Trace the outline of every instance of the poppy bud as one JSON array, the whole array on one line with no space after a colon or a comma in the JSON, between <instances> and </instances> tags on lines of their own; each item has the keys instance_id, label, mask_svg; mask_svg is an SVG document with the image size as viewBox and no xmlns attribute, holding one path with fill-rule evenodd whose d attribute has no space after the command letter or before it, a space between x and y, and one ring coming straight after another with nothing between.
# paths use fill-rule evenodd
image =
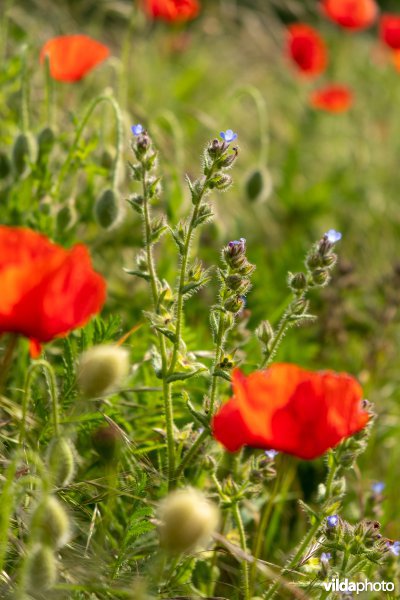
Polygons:
<instances>
[{"instance_id":1,"label":"poppy bud","mask_svg":"<svg viewBox=\"0 0 400 600\"><path fill-rule=\"evenodd\" d=\"M57 230L62 233L66 231L72 227L76 223L77 215L73 201L70 201L57 212L56 218L56 222Z\"/></svg>"},{"instance_id":2,"label":"poppy bud","mask_svg":"<svg viewBox=\"0 0 400 600\"><path fill-rule=\"evenodd\" d=\"M111 462L118 458L122 444L122 437L120 432L115 426L108 424L98 428L92 435L92 444L97 453L107 462Z\"/></svg>"},{"instance_id":3,"label":"poppy bud","mask_svg":"<svg viewBox=\"0 0 400 600\"><path fill-rule=\"evenodd\" d=\"M0 152L0 179L4 179L10 174L11 170L11 164L9 159L6 153L4 152Z\"/></svg>"},{"instance_id":4,"label":"poppy bud","mask_svg":"<svg viewBox=\"0 0 400 600\"><path fill-rule=\"evenodd\" d=\"M49 155L54 145L55 140L55 136L53 131L50 127L46 127L42 129L37 138L38 150L38 155L37 162L39 163L46 159Z\"/></svg>"},{"instance_id":5,"label":"poppy bud","mask_svg":"<svg viewBox=\"0 0 400 600\"><path fill-rule=\"evenodd\" d=\"M172 492L160 503L158 511L160 544L169 552L178 553L189 551L195 547L206 543L217 527L219 519L219 512L217 506L207 500L203 494L192 488L188 488Z\"/></svg>"},{"instance_id":6,"label":"poppy bud","mask_svg":"<svg viewBox=\"0 0 400 600\"><path fill-rule=\"evenodd\" d=\"M56 560L53 551L48 546L36 545L29 553L26 565L24 587L30 591L41 593L53 587L57 579L57 571Z\"/></svg>"},{"instance_id":7,"label":"poppy bud","mask_svg":"<svg viewBox=\"0 0 400 600\"><path fill-rule=\"evenodd\" d=\"M15 139L12 151L12 162L15 173L19 176L23 175L28 165L30 157L30 145L28 136L24 133L20 133Z\"/></svg>"},{"instance_id":8,"label":"poppy bud","mask_svg":"<svg viewBox=\"0 0 400 600\"><path fill-rule=\"evenodd\" d=\"M32 515L31 524L31 529L32 533L40 543L55 549L60 548L66 544L70 537L70 528L68 516L60 502L53 496L47 496L39 502Z\"/></svg>"},{"instance_id":9,"label":"poppy bud","mask_svg":"<svg viewBox=\"0 0 400 600\"><path fill-rule=\"evenodd\" d=\"M120 214L119 200L114 190L110 188L105 190L96 201L94 207L94 215L96 220L101 227L105 229L110 229L114 225L115 225Z\"/></svg>"},{"instance_id":10,"label":"poppy bud","mask_svg":"<svg viewBox=\"0 0 400 600\"><path fill-rule=\"evenodd\" d=\"M113 155L110 149L104 149L102 153L100 158L100 162L101 166L108 170L112 168L114 161Z\"/></svg>"},{"instance_id":11,"label":"poppy bud","mask_svg":"<svg viewBox=\"0 0 400 600\"><path fill-rule=\"evenodd\" d=\"M260 201L268 199L271 194L272 190L272 181L270 173L267 169L256 169L251 172L246 182L245 186L246 192L248 199L252 202Z\"/></svg>"},{"instance_id":12,"label":"poppy bud","mask_svg":"<svg viewBox=\"0 0 400 600\"><path fill-rule=\"evenodd\" d=\"M119 346L111 345L99 345L91 348L82 354L79 361L77 378L78 380L78 386L83 395L90 398L101 396L106 393L119 384L122 379L127 375L129 368L129 356L127 351Z\"/></svg>"},{"instance_id":13,"label":"poppy bud","mask_svg":"<svg viewBox=\"0 0 400 600\"><path fill-rule=\"evenodd\" d=\"M53 439L48 449L47 462L50 472L50 476L53 484L58 487L63 487L68 485L73 479L75 468L74 449L70 441L64 437L58 437Z\"/></svg>"}]
</instances>

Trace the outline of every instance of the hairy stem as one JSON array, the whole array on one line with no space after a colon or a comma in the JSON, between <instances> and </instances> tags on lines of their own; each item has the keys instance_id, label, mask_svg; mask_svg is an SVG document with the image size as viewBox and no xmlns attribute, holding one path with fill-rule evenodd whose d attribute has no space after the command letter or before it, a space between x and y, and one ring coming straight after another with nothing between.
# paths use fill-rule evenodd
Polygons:
<instances>
[{"instance_id":1,"label":"hairy stem","mask_svg":"<svg viewBox=\"0 0 400 600\"><path fill-rule=\"evenodd\" d=\"M243 552L247 553L246 539L245 532L241 515L238 503L236 501L232 508L233 516L235 520L239 533L240 543ZM249 566L247 560L244 559L241 564L242 576L242 592L244 600L250 600L249 573Z\"/></svg>"}]
</instances>

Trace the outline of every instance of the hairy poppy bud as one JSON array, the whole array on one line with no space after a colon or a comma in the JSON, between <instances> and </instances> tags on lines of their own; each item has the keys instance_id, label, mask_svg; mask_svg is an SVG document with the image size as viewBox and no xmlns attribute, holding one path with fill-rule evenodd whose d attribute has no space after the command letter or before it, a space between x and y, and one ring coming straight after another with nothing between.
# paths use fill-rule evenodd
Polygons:
<instances>
[{"instance_id":1,"label":"hairy poppy bud","mask_svg":"<svg viewBox=\"0 0 400 600\"><path fill-rule=\"evenodd\" d=\"M39 163L44 161L49 155L54 145L55 139L55 135L52 129L48 126L41 130L37 138L38 150L38 156L37 160Z\"/></svg>"},{"instance_id":2,"label":"hairy poppy bud","mask_svg":"<svg viewBox=\"0 0 400 600\"><path fill-rule=\"evenodd\" d=\"M28 165L30 157L30 144L28 136L24 133L20 133L15 139L12 151L12 162L15 173L19 176L23 175Z\"/></svg>"},{"instance_id":3,"label":"hairy poppy bud","mask_svg":"<svg viewBox=\"0 0 400 600\"><path fill-rule=\"evenodd\" d=\"M56 224L58 232L63 232L68 230L75 224L77 219L77 215L74 204L74 200L71 200L57 212L56 219Z\"/></svg>"},{"instance_id":4,"label":"hairy poppy bud","mask_svg":"<svg viewBox=\"0 0 400 600\"><path fill-rule=\"evenodd\" d=\"M51 480L54 485L58 487L63 487L68 485L73 479L75 468L74 449L71 443L67 438L62 437L58 437L53 439L49 447L47 457L47 463L49 467Z\"/></svg>"},{"instance_id":5,"label":"hairy poppy bud","mask_svg":"<svg viewBox=\"0 0 400 600\"><path fill-rule=\"evenodd\" d=\"M270 173L267 169L256 169L249 174L245 186L246 192L248 199L252 202L267 200L271 194L272 190L272 181Z\"/></svg>"},{"instance_id":6,"label":"hairy poppy bud","mask_svg":"<svg viewBox=\"0 0 400 600\"><path fill-rule=\"evenodd\" d=\"M117 221L120 214L119 200L114 190L110 188L105 190L96 201L94 207L94 215L96 220L101 227L105 229L110 229Z\"/></svg>"},{"instance_id":7,"label":"hairy poppy bud","mask_svg":"<svg viewBox=\"0 0 400 600\"><path fill-rule=\"evenodd\" d=\"M32 515L31 524L31 530L34 537L43 544L55 549L60 548L66 544L70 537L70 528L68 516L60 502L54 496L47 496L39 502Z\"/></svg>"},{"instance_id":8,"label":"hairy poppy bud","mask_svg":"<svg viewBox=\"0 0 400 600\"><path fill-rule=\"evenodd\" d=\"M106 461L114 461L118 456L120 452L122 444L122 437L120 432L117 427L110 424L108 424L98 428L92 435L92 444L97 453Z\"/></svg>"},{"instance_id":9,"label":"hairy poppy bud","mask_svg":"<svg viewBox=\"0 0 400 600\"><path fill-rule=\"evenodd\" d=\"M11 170L11 164L9 159L6 153L4 152L0 152L0 179L4 179L5 178L10 174Z\"/></svg>"},{"instance_id":10,"label":"hairy poppy bud","mask_svg":"<svg viewBox=\"0 0 400 600\"><path fill-rule=\"evenodd\" d=\"M127 375L129 367L129 356L127 351L119 346L111 345L99 345L91 348L82 354L79 361L78 370L78 385L84 396L93 398L103 395L119 384L122 379Z\"/></svg>"},{"instance_id":11,"label":"hairy poppy bud","mask_svg":"<svg viewBox=\"0 0 400 600\"><path fill-rule=\"evenodd\" d=\"M41 593L53 587L57 579L57 571L56 560L53 551L48 546L36 545L29 553L27 560L26 566L24 586L27 590L37 593Z\"/></svg>"},{"instance_id":12,"label":"hairy poppy bud","mask_svg":"<svg viewBox=\"0 0 400 600\"><path fill-rule=\"evenodd\" d=\"M219 519L219 512L217 506L207 500L203 494L192 488L188 488L172 492L160 503L158 512L160 543L166 550L176 553L188 551L201 544L206 543L217 527Z\"/></svg>"}]
</instances>

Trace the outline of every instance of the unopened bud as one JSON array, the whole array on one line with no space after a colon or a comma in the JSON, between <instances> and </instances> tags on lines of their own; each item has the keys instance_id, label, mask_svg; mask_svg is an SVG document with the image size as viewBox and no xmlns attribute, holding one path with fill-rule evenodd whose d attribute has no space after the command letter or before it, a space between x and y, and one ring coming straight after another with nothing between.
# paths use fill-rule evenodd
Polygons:
<instances>
[{"instance_id":1,"label":"unopened bud","mask_svg":"<svg viewBox=\"0 0 400 600\"><path fill-rule=\"evenodd\" d=\"M256 335L261 342L266 346L273 340L275 336L274 331L271 324L268 320L265 320L260 323L256 330Z\"/></svg>"},{"instance_id":2,"label":"unopened bud","mask_svg":"<svg viewBox=\"0 0 400 600\"><path fill-rule=\"evenodd\" d=\"M117 222L120 212L119 200L114 190L110 188L102 193L96 201L94 207L94 215L96 220L101 227L105 229L110 229Z\"/></svg>"},{"instance_id":3,"label":"unopened bud","mask_svg":"<svg viewBox=\"0 0 400 600\"><path fill-rule=\"evenodd\" d=\"M301 315L308 311L309 303L306 299L302 298L299 298L297 299L291 303L291 313L294 315Z\"/></svg>"},{"instance_id":4,"label":"unopened bud","mask_svg":"<svg viewBox=\"0 0 400 600\"><path fill-rule=\"evenodd\" d=\"M330 276L329 272L325 269L317 268L319 269L315 269L312 273L312 278L314 283L319 286L323 286L327 284L329 282Z\"/></svg>"},{"instance_id":5,"label":"unopened bud","mask_svg":"<svg viewBox=\"0 0 400 600\"><path fill-rule=\"evenodd\" d=\"M241 294L245 293L249 290L250 284L249 279L243 277L239 274L231 274L226 279L226 284L228 288Z\"/></svg>"},{"instance_id":6,"label":"unopened bud","mask_svg":"<svg viewBox=\"0 0 400 600\"><path fill-rule=\"evenodd\" d=\"M74 449L70 440L64 437L56 437L50 444L47 456L47 463L49 467L51 480L54 485L58 487L65 487L72 481L74 474L75 468Z\"/></svg>"},{"instance_id":7,"label":"unopened bud","mask_svg":"<svg viewBox=\"0 0 400 600\"><path fill-rule=\"evenodd\" d=\"M68 230L75 224L77 219L77 215L73 201L70 201L58 211L56 217L56 224L58 232L63 232Z\"/></svg>"},{"instance_id":8,"label":"unopened bud","mask_svg":"<svg viewBox=\"0 0 400 600\"><path fill-rule=\"evenodd\" d=\"M267 200L271 194L272 190L272 179L270 174L267 169L256 169L250 173L246 182L246 192L248 199L252 202L259 202Z\"/></svg>"},{"instance_id":9,"label":"unopened bud","mask_svg":"<svg viewBox=\"0 0 400 600\"><path fill-rule=\"evenodd\" d=\"M237 313L238 312L244 307L245 303L243 297L239 296L234 296L230 298L228 298L224 304L224 308L228 311L233 313Z\"/></svg>"},{"instance_id":10,"label":"unopened bud","mask_svg":"<svg viewBox=\"0 0 400 600\"><path fill-rule=\"evenodd\" d=\"M30 144L28 136L24 133L20 133L15 139L12 151L12 162L15 173L19 176L23 175L28 165L30 158Z\"/></svg>"},{"instance_id":11,"label":"unopened bud","mask_svg":"<svg viewBox=\"0 0 400 600\"><path fill-rule=\"evenodd\" d=\"M48 126L41 130L37 138L38 150L38 156L37 161L38 163L42 162L47 159L50 153L53 148L55 141L55 135L52 128L48 127Z\"/></svg>"},{"instance_id":12,"label":"unopened bud","mask_svg":"<svg viewBox=\"0 0 400 600\"><path fill-rule=\"evenodd\" d=\"M4 179L5 178L10 174L11 170L11 164L9 159L6 153L2 151L0 153L0 179Z\"/></svg>"},{"instance_id":13,"label":"unopened bud","mask_svg":"<svg viewBox=\"0 0 400 600\"><path fill-rule=\"evenodd\" d=\"M100 456L107 462L113 462L119 456L122 445L122 437L121 433L116 426L110 424L99 427L93 434L92 439L93 447Z\"/></svg>"},{"instance_id":14,"label":"unopened bud","mask_svg":"<svg viewBox=\"0 0 400 600\"><path fill-rule=\"evenodd\" d=\"M307 285L307 279L305 274L301 272L293 274L289 274L288 284L291 289L295 291L302 291L306 289Z\"/></svg>"},{"instance_id":15,"label":"unopened bud","mask_svg":"<svg viewBox=\"0 0 400 600\"><path fill-rule=\"evenodd\" d=\"M49 547L38 544L31 549L28 556L25 568L24 585L25 589L26 589L40 595L53 587L57 579L57 569L56 560L53 551Z\"/></svg>"},{"instance_id":16,"label":"unopened bud","mask_svg":"<svg viewBox=\"0 0 400 600\"><path fill-rule=\"evenodd\" d=\"M129 368L129 357L128 353L125 349L118 346L108 344L95 346L91 348L82 354L79 361L77 378L79 388L83 395L90 398L98 397L107 393L119 384L123 378L127 375Z\"/></svg>"},{"instance_id":17,"label":"unopened bud","mask_svg":"<svg viewBox=\"0 0 400 600\"><path fill-rule=\"evenodd\" d=\"M212 503L200 492L192 488L187 488L172 492L160 503L158 511L160 544L167 550L174 553L178 553L188 551L199 545L205 545L217 527L219 519L219 512L217 506Z\"/></svg>"},{"instance_id":18,"label":"unopened bud","mask_svg":"<svg viewBox=\"0 0 400 600\"><path fill-rule=\"evenodd\" d=\"M208 184L210 189L217 189L221 191L225 191L226 190L231 186L232 182L232 178L227 174L221 174L223 173L216 175L215 177L210 180Z\"/></svg>"},{"instance_id":19,"label":"unopened bud","mask_svg":"<svg viewBox=\"0 0 400 600\"><path fill-rule=\"evenodd\" d=\"M47 496L39 502L32 515L31 524L32 535L41 543L55 549L60 548L66 544L70 537L70 528L68 516L60 502L54 496Z\"/></svg>"}]
</instances>

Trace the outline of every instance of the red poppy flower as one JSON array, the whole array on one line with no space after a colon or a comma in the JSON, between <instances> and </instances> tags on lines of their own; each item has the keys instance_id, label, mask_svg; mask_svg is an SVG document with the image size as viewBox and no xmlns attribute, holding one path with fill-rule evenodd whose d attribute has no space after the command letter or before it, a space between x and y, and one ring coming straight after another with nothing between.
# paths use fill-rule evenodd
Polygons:
<instances>
[{"instance_id":1,"label":"red poppy flower","mask_svg":"<svg viewBox=\"0 0 400 600\"><path fill-rule=\"evenodd\" d=\"M0 226L0 279L1 283L0 306L0 333L13 332L30 338L33 343L31 347L36 355L40 352L40 343L49 341L85 324L91 316L100 311L105 299L105 283L102 277L93 270L86 247L82 245L76 245L71 250L67 250L53 243L44 236L29 229Z\"/></svg>"},{"instance_id":2,"label":"red poppy flower","mask_svg":"<svg viewBox=\"0 0 400 600\"><path fill-rule=\"evenodd\" d=\"M365 29L371 26L374 22L378 13L378 7L375 0L322 0L322 7L326 15L334 22L347 29L355 31Z\"/></svg>"},{"instance_id":3,"label":"red poppy flower","mask_svg":"<svg viewBox=\"0 0 400 600\"><path fill-rule=\"evenodd\" d=\"M351 106L353 102L353 94L347 87L340 85L331 85L315 90L310 97L310 103L313 108L333 113L341 113L347 111Z\"/></svg>"},{"instance_id":4,"label":"red poppy flower","mask_svg":"<svg viewBox=\"0 0 400 600\"><path fill-rule=\"evenodd\" d=\"M400 15L392 14L385 14L381 17L380 24L380 38L386 45L395 50L400 50Z\"/></svg>"},{"instance_id":5,"label":"red poppy flower","mask_svg":"<svg viewBox=\"0 0 400 600\"><path fill-rule=\"evenodd\" d=\"M337 445L340 441L365 427L370 416L362 407L362 389L356 380L347 374L330 372L310 372L292 364L278 363L265 370L254 372L247 377L237 368L233 373L233 386L234 396L218 411L213 420L213 436L233 453L244 446L282 451L304 459L314 459Z\"/></svg>"},{"instance_id":6,"label":"red poppy flower","mask_svg":"<svg viewBox=\"0 0 400 600\"><path fill-rule=\"evenodd\" d=\"M175 22L191 20L197 16L200 10L200 6L198 0L142 0L144 8L148 15L153 19L158 19L170 22Z\"/></svg>"},{"instance_id":7,"label":"red poppy flower","mask_svg":"<svg viewBox=\"0 0 400 600\"><path fill-rule=\"evenodd\" d=\"M327 63L327 52L325 42L315 29L306 24L299 23L292 25L288 28L287 50L290 58L304 75L311 77L317 76L325 70Z\"/></svg>"},{"instance_id":8,"label":"red poppy flower","mask_svg":"<svg viewBox=\"0 0 400 600\"><path fill-rule=\"evenodd\" d=\"M50 73L54 79L65 82L74 82L80 80L89 72L108 57L110 52L106 46L95 40L85 35L66 35L53 38L46 42L42 48L40 55L40 61L43 63L47 55L49 57Z\"/></svg>"}]
</instances>

